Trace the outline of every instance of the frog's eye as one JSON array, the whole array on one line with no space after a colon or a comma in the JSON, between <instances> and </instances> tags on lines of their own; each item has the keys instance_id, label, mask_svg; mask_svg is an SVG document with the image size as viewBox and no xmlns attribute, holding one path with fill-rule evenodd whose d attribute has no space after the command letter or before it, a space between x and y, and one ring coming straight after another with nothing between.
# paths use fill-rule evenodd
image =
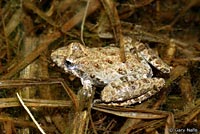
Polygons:
<instances>
[{"instance_id":1,"label":"frog's eye","mask_svg":"<svg viewBox=\"0 0 200 134\"><path fill-rule=\"evenodd\" d=\"M75 65L70 61L69 60L65 60L64 64L67 68L71 70L75 69Z\"/></svg>"},{"instance_id":2,"label":"frog's eye","mask_svg":"<svg viewBox=\"0 0 200 134\"><path fill-rule=\"evenodd\" d=\"M66 59L64 63L67 68L71 66L72 66L72 62L67 60Z\"/></svg>"},{"instance_id":3,"label":"frog's eye","mask_svg":"<svg viewBox=\"0 0 200 134\"><path fill-rule=\"evenodd\" d=\"M66 66L70 66L72 63L70 61L66 60L65 59L65 64Z\"/></svg>"}]
</instances>

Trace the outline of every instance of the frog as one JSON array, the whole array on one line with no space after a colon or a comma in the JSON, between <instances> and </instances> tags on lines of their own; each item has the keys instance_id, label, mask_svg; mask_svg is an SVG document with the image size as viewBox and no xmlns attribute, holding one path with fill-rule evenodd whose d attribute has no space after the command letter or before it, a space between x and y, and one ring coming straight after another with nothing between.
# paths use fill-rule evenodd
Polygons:
<instances>
[{"instance_id":1,"label":"frog","mask_svg":"<svg viewBox=\"0 0 200 134\"><path fill-rule=\"evenodd\" d=\"M140 103L149 98L153 96L157 93L164 87L165 83L165 79L153 76L152 66L163 73L170 73L171 67L167 64L146 44L139 41L134 41L131 37L127 36L123 36L122 40L124 48L125 62L122 62L120 55L120 50L121 48L111 45L104 47L88 47L78 42L73 42L66 46L57 49L51 53L51 58L54 63L59 67L63 69L67 73L71 74L79 78L82 84L85 89L92 90L92 87L103 87L100 95L100 99L93 102L98 103L115 106L126 106L131 105L136 103Z\"/></svg>"}]
</instances>

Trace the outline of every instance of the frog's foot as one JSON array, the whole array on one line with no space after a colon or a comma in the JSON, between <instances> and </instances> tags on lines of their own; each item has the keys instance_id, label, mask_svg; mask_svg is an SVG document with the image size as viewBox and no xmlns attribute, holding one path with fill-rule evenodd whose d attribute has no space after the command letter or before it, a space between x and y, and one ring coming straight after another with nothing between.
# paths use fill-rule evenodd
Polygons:
<instances>
[{"instance_id":1,"label":"frog's foot","mask_svg":"<svg viewBox=\"0 0 200 134\"><path fill-rule=\"evenodd\" d=\"M113 105L122 106L134 104L138 102L140 103L145 100L149 98L155 94L160 91L160 89L164 86L165 82L166 81L162 78L144 78L137 80L130 80L127 75L110 83L104 88L101 94L101 98L103 102L108 103L108 105Z\"/></svg>"},{"instance_id":2,"label":"frog's foot","mask_svg":"<svg viewBox=\"0 0 200 134\"><path fill-rule=\"evenodd\" d=\"M156 68L164 73L170 73L170 65L169 67L166 63L165 64L162 60L154 51L144 44L140 42L136 42L135 44L136 50L137 51L139 55Z\"/></svg>"},{"instance_id":3,"label":"frog's foot","mask_svg":"<svg viewBox=\"0 0 200 134\"><path fill-rule=\"evenodd\" d=\"M88 98L92 96L94 86L93 88L92 84L93 84L91 80L87 78L86 80L85 76L83 80L83 78L81 78L81 82L83 86L84 87L80 90L82 90L81 93L82 94L84 94L82 95L88 97Z\"/></svg>"}]
</instances>

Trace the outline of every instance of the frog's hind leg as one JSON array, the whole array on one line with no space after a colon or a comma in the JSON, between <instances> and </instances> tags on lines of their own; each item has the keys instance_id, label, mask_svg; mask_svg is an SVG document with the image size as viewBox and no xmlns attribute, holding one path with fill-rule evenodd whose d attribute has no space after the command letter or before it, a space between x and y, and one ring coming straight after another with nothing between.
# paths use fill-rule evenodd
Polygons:
<instances>
[{"instance_id":1,"label":"frog's hind leg","mask_svg":"<svg viewBox=\"0 0 200 134\"><path fill-rule=\"evenodd\" d=\"M163 78L144 78L136 80L130 80L129 76L125 76L123 77L118 79L108 84L103 90L101 94L101 100L111 105L118 105L122 106L129 105L139 102L141 102L147 99L155 94L160 91L160 89L164 86L165 82Z\"/></svg>"},{"instance_id":2,"label":"frog's hind leg","mask_svg":"<svg viewBox=\"0 0 200 134\"><path fill-rule=\"evenodd\" d=\"M132 105L136 103L141 103L143 101L156 94L158 91L154 89L155 90L151 90L147 92L146 93L141 95L138 97L134 98L121 102L111 102L106 105L117 106L125 106Z\"/></svg>"},{"instance_id":3,"label":"frog's hind leg","mask_svg":"<svg viewBox=\"0 0 200 134\"><path fill-rule=\"evenodd\" d=\"M163 62L161 58L157 55L156 54L153 50L144 44L140 42L136 42L135 44L136 50L140 56L144 58L144 59L155 67L159 70L163 72L164 73L168 73L170 72L170 68L167 64Z\"/></svg>"}]
</instances>

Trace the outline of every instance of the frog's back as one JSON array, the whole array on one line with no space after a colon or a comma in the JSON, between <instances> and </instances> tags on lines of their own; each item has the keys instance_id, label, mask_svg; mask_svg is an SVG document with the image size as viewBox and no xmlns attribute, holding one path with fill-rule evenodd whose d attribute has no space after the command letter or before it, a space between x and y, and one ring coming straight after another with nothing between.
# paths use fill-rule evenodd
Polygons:
<instances>
[{"instance_id":1,"label":"frog's back","mask_svg":"<svg viewBox=\"0 0 200 134\"><path fill-rule=\"evenodd\" d=\"M126 52L126 62L122 64L120 57L120 49L116 47L103 47L99 48L91 48L88 52L87 56L76 59L76 64L79 65L81 71L84 72L94 80L94 84L97 83L107 84L108 83L123 76L132 76L136 78L147 77L147 76L151 71L149 65L144 65L138 58L136 54L131 54L133 53Z\"/></svg>"}]
</instances>

